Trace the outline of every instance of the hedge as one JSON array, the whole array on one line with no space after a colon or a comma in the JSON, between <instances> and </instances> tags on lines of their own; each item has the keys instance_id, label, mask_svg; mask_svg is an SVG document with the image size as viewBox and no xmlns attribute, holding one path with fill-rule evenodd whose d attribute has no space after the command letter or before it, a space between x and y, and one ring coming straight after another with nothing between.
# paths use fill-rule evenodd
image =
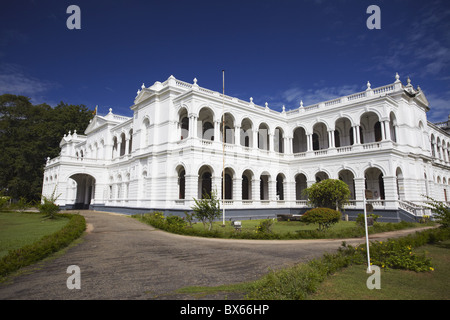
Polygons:
<instances>
[{"instance_id":1,"label":"hedge","mask_svg":"<svg viewBox=\"0 0 450 320\"><path fill-rule=\"evenodd\" d=\"M0 278L4 277L10 273L19 269L37 262L50 255L67 246L82 235L86 228L85 218L81 215L77 214L58 214L55 216L68 218L69 222L61 229L53 234L42 237L41 239L32 244L24 246L18 249L10 250L8 254L0 259Z\"/></svg>"}]
</instances>

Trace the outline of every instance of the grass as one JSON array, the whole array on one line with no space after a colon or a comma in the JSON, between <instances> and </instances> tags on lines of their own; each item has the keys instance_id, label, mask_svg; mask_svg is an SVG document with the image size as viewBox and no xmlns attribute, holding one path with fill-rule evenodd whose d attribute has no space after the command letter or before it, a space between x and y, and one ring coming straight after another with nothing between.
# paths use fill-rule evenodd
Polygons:
<instances>
[{"instance_id":1,"label":"grass","mask_svg":"<svg viewBox=\"0 0 450 320\"><path fill-rule=\"evenodd\" d=\"M59 217L55 219L45 219L43 214L35 213L4 212L0 212L0 258L7 255L10 250L14 250L33 243L44 236L49 235L61 229L68 223L69 219L64 217Z\"/></svg>"},{"instance_id":2,"label":"grass","mask_svg":"<svg viewBox=\"0 0 450 320\"><path fill-rule=\"evenodd\" d=\"M174 294L184 294L195 297L221 296L230 297L234 299L283 300L408 300L450 300L450 290L448 286L448 280L450 276L450 243L448 231L435 229L422 232L395 240L395 242L403 241L403 245L425 243L431 243L417 247L413 250L416 255L424 254L431 259L434 270L422 272L409 271L402 269L381 269L381 289L368 289L366 283L370 275L366 273L366 266L363 261L352 255L353 249L334 254L327 254L321 259L299 264L292 267L272 272L255 281L209 288L201 287L188 287L177 290Z\"/></svg>"},{"instance_id":3,"label":"grass","mask_svg":"<svg viewBox=\"0 0 450 320\"><path fill-rule=\"evenodd\" d=\"M225 226L222 225L222 221L217 221L213 223L212 231L208 231L208 224L205 229L202 223L193 223L192 227L174 226L167 223L168 219L155 219L153 214L141 214L132 216L142 222L152 225L157 228L170 232L186 235L221 238L256 239L270 239L275 240L288 239L319 239L332 238L336 239L362 237L366 234L363 228L353 221L340 221L324 231L317 231L318 224L308 224L298 221L280 221L274 220L270 233L256 233L257 226L266 219L246 220L241 220L242 228L238 233L232 225L230 221L226 221ZM424 224L416 223L401 222L397 223L377 223L368 229L370 234L404 229L409 228L422 227L433 224Z\"/></svg>"},{"instance_id":4,"label":"grass","mask_svg":"<svg viewBox=\"0 0 450 320\"><path fill-rule=\"evenodd\" d=\"M381 270L381 289L367 289L366 282L370 275L366 273L366 265L353 265L343 269L327 277L318 287L315 293L301 298L309 300L450 300L450 289L447 282L450 277L450 239L440 243L421 247L416 252L425 252L432 260L435 267L433 272L417 272L395 269ZM220 294L241 299L245 299L248 292L258 285L258 280L254 282L226 285L215 287L187 287L177 290L176 294L186 294L198 298ZM306 264L301 264L295 267L297 275L292 274L293 269L285 271L285 277L293 276L298 277L299 272L307 273L309 268ZM280 270L278 277L284 272Z\"/></svg>"},{"instance_id":5,"label":"grass","mask_svg":"<svg viewBox=\"0 0 450 320\"><path fill-rule=\"evenodd\" d=\"M417 272L394 269L381 269L381 289L377 289L369 290L366 285L367 278L371 275L366 274L366 266L360 265L354 265L346 268L329 277L322 283L317 292L309 297L309 299L316 300L450 300L450 289L448 285L448 279L450 279L450 239L440 243L421 247L417 251L418 253L423 252L432 259L434 266L434 271L430 272Z\"/></svg>"},{"instance_id":6,"label":"grass","mask_svg":"<svg viewBox=\"0 0 450 320\"><path fill-rule=\"evenodd\" d=\"M56 214L53 219L49 219L45 216L41 214L19 213L6 213L2 212L0 235L2 236L2 252L8 252L0 257L0 282L5 281L10 274L16 272L22 268L31 265L48 257L71 244L83 234L86 228L85 218L81 215L77 214Z\"/></svg>"}]
</instances>

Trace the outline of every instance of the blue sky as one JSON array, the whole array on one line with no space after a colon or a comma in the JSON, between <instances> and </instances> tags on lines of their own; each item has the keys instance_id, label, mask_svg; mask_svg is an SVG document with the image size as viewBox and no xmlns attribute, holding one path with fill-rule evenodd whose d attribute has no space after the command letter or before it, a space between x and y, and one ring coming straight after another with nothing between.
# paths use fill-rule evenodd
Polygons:
<instances>
[{"instance_id":1,"label":"blue sky","mask_svg":"<svg viewBox=\"0 0 450 320\"><path fill-rule=\"evenodd\" d=\"M33 103L47 103L53 106L62 101L72 104L84 104L93 109L98 104L100 114L106 114L111 106L116 114L131 115L130 107L142 83L149 87L156 81L164 81L171 75L190 84L196 77L200 86L222 92L222 70L225 69L225 93L247 101L252 97L255 103L263 106L267 101L271 109L281 110L283 104L287 110L297 108L301 99L307 105L364 90L369 80L373 88L394 82L397 71L403 84L409 75L414 86L420 85L430 102L429 119L434 122L446 120L450 110L450 0L415 1L409 0L370 1L360 0L288 0L164 1L95 1L37 1L14 0L2 3L0 13L0 94L7 93L20 94L30 97ZM70 30L66 27L67 7L74 4L81 8L81 30ZM379 5L381 12L381 30L369 30L366 25L368 5Z\"/></svg>"}]
</instances>

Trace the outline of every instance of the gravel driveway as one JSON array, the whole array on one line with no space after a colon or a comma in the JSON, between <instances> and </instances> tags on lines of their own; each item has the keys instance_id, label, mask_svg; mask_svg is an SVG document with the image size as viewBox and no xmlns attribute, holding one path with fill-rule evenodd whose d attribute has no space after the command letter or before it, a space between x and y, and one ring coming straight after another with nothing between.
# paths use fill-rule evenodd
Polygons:
<instances>
[{"instance_id":1,"label":"gravel driveway","mask_svg":"<svg viewBox=\"0 0 450 320\"><path fill-rule=\"evenodd\" d=\"M63 254L33 266L31 273L20 275L0 285L0 299L56 299L60 300L81 299L190 299L193 297L171 294L176 289L187 286L214 286L234 283L256 279L268 272L269 268L275 269L321 256L325 251L335 251L341 244L344 239L332 240L298 240L278 241L209 239L176 235L157 230L128 216L103 212L81 211L88 225L88 229L81 242L71 247ZM76 265L80 268L81 282L81 289L68 290L66 282L70 274L66 273L69 265ZM350 244L363 243L365 238L345 240ZM376 236L382 238L392 237L393 233ZM221 299L227 296L210 296L209 299Z\"/></svg>"}]
</instances>

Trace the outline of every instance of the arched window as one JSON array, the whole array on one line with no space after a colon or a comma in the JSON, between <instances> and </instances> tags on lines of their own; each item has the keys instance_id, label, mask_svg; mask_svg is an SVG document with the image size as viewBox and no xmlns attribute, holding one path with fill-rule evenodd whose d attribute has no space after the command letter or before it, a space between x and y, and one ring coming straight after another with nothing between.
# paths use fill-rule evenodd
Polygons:
<instances>
[{"instance_id":1,"label":"arched window","mask_svg":"<svg viewBox=\"0 0 450 320\"><path fill-rule=\"evenodd\" d=\"M185 170L183 169L181 169L178 174L178 178L179 194L179 199L185 199Z\"/></svg>"},{"instance_id":2,"label":"arched window","mask_svg":"<svg viewBox=\"0 0 450 320\"><path fill-rule=\"evenodd\" d=\"M117 137L114 137L113 140L112 154L112 158L114 158L116 154L118 146Z\"/></svg>"},{"instance_id":3,"label":"arched window","mask_svg":"<svg viewBox=\"0 0 450 320\"><path fill-rule=\"evenodd\" d=\"M260 177L260 200L269 200L269 180L270 176L267 174L262 174Z\"/></svg>"},{"instance_id":4,"label":"arched window","mask_svg":"<svg viewBox=\"0 0 450 320\"><path fill-rule=\"evenodd\" d=\"M252 180L253 174L250 170L246 170L242 175L242 200L251 200L252 198Z\"/></svg>"},{"instance_id":5,"label":"arched window","mask_svg":"<svg viewBox=\"0 0 450 320\"><path fill-rule=\"evenodd\" d=\"M277 200L284 200L284 177L282 174L278 174L276 178L276 192Z\"/></svg>"},{"instance_id":6,"label":"arched window","mask_svg":"<svg viewBox=\"0 0 450 320\"><path fill-rule=\"evenodd\" d=\"M181 121L181 140L186 139L188 137L189 133L189 119L187 117L183 117Z\"/></svg>"},{"instance_id":7,"label":"arched window","mask_svg":"<svg viewBox=\"0 0 450 320\"><path fill-rule=\"evenodd\" d=\"M374 126L375 141L378 142L382 140L381 125L382 124L378 121L377 121Z\"/></svg>"},{"instance_id":8,"label":"arched window","mask_svg":"<svg viewBox=\"0 0 450 320\"><path fill-rule=\"evenodd\" d=\"M307 200L307 198L305 194L303 192L307 187L307 179L305 175L303 174L297 174L295 178L295 184L296 196L296 200Z\"/></svg>"},{"instance_id":9,"label":"arched window","mask_svg":"<svg viewBox=\"0 0 450 320\"><path fill-rule=\"evenodd\" d=\"M320 148L319 141L319 137L317 133L314 133L312 136L313 146L313 150L319 150Z\"/></svg>"},{"instance_id":10,"label":"arched window","mask_svg":"<svg viewBox=\"0 0 450 320\"><path fill-rule=\"evenodd\" d=\"M301 127L299 127L294 130L293 135L293 153L297 153L306 152L307 150L307 138L305 129Z\"/></svg>"},{"instance_id":11,"label":"arched window","mask_svg":"<svg viewBox=\"0 0 450 320\"><path fill-rule=\"evenodd\" d=\"M132 153L132 149L133 135L133 130L132 128L129 132L130 137L129 140L129 146L128 153L130 154Z\"/></svg>"},{"instance_id":12,"label":"arched window","mask_svg":"<svg viewBox=\"0 0 450 320\"><path fill-rule=\"evenodd\" d=\"M120 154L120 156L123 156L125 153L126 144L126 140L125 133L122 133L121 136Z\"/></svg>"},{"instance_id":13,"label":"arched window","mask_svg":"<svg viewBox=\"0 0 450 320\"><path fill-rule=\"evenodd\" d=\"M335 147L338 148L341 146L340 138L340 134L338 130L335 130L334 133L335 143Z\"/></svg>"}]
</instances>

